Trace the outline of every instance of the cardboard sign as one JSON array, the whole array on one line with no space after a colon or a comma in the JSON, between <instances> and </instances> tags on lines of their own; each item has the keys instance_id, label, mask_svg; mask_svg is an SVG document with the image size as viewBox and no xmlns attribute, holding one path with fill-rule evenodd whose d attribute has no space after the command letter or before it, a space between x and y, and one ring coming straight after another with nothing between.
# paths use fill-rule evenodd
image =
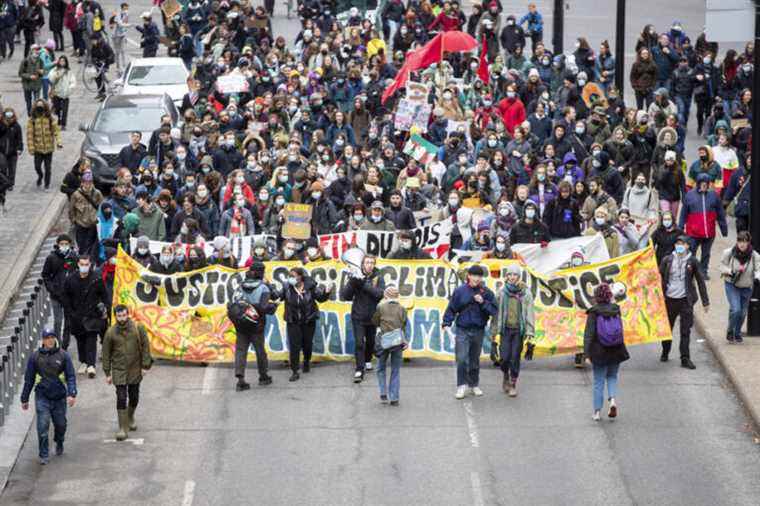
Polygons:
<instances>
[{"instance_id":1,"label":"cardboard sign","mask_svg":"<svg viewBox=\"0 0 760 506\"><path fill-rule=\"evenodd\" d=\"M404 98L399 101L394 120L394 126L397 130L408 131L412 129L412 127L416 127L418 132L426 133L429 119L432 109L431 105L426 103Z\"/></svg>"},{"instance_id":2,"label":"cardboard sign","mask_svg":"<svg viewBox=\"0 0 760 506\"><path fill-rule=\"evenodd\" d=\"M429 92L427 85L423 83L408 81L405 86L406 90L406 99L409 100L426 102Z\"/></svg>"},{"instance_id":3,"label":"cardboard sign","mask_svg":"<svg viewBox=\"0 0 760 506\"><path fill-rule=\"evenodd\" d=\"M216 84L218 91L225 94L240 93L246 93L249 89L249 84L245 76L234 72L227 75L217 77Z\"/></svg>"},{"instance_id":4,"label":"cardboard sign","mask_svg":"<svg viewBox=\"0 0 760 506\"><path fill-rule=\"evenodd\" d=\"M282 229L282 237L303 240L308 239L311 235L311 222L312 206L308 204L303 204L287 203L283 211L284 221Z\"/></svg>"}]
</instances>

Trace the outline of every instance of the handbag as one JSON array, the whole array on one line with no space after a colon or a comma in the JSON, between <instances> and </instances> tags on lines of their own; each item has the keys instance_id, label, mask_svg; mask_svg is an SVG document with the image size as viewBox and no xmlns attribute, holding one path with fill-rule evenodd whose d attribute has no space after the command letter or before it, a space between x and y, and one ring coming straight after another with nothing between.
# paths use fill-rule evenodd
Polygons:
<instances>
[{"instance_id":1,"label":"handbag","mask_svg":"<svg viewBox=\"0 0 760 506\"><path fill-rule=\"evenodd\" d=\"M404 341L404 337L403 330L399 328L385 333L381 334L380 339L380 345L383 350L389 350L397 347L402 345Z\"/></svg>"},{"instance_id":2,"label":"handbag","mask_svg":"<svg viewBox=\"0 0 760 506\"><path fill-rule=\"evenodd\" d=\"M739 197L742 195L745 188L750 181L752 175L749 175L737 193L737 194L731 201L728 206L725 213L731 217L735 217L735 210Z\"/></svg>"}]
</instances>

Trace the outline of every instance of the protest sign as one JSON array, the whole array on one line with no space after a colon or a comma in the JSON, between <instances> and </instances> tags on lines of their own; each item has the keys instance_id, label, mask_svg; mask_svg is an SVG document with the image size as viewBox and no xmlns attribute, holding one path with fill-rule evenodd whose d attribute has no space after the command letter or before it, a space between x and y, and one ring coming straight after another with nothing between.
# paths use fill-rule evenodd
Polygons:
<instances>
[{"instance_id":1,"label":"protest sign","mask_svg":"<svg viewBox=\"0 0 760 506\"><path fill-rule=\"evenodd\" d=\"M282 237L286 238L299 239L304 240L309 238L311 234L311 222L312 206L309 204L304 204L286 203L283 212L284 221L282 229Z\"/></svg>"},{"instance_id":2,"label":"protest sign","mask_svg":"<svg viewBox=\"0 0 760 506\"><path fill-rule=\"evenodd\" d=\"M427 85L423 83L418 82L408 81L405 86L406 86L406 99L413 101L426 101L428 96L429 90Z\"/></svg>"},{"instance_id":3,"label":"protest sign","mask_svg":"<svg viewBox=\"0 0 760 506\"><path fill-rule=\"evenodd\" d=\"M423 133L427 132L427 127L432 108L430 104L413 100L405 99L401 99L398 104L394 119L394 126L397 130L408 131L415 127L418 131Z\"/></svg>"},{"instance_id":4,"label":"protest sign","mask_svg":"<svg viewBox=\"0 0 760 506\"><path fill-rule=\"evenodd\" d=\"M245 76L238 73L234 72L227 75L217 77L216 84L217 90L224 94L241 93L247 92L249 88L249 84Z\"/></svg>"},{"instance_id":5,"label":"protest sign","mask_svg":"<svg viewBox=\"0 0 760 506\"><path fill-rule=\"evenodd\" d=\"M434 160L438 152L438 147L416 133L411 135L404 147L403 153L410 156L423 165L427 165L429 162Z\"/></svg>"},{"instance_id":6,"label":"protest sign","mask_svg":"<svg viewBox=\"0 0 760 506\"><path fill-rule=\"evenodd\" d=\"M233 362L235 347L235 330L226 316L226 305L242 282L245 271L216 266L167 276L150 273L120 249L118 254L114 285L114 304L126 304L134 320L143 324L147 329L153 355L158 358L195 362ZM533 294L536 314L535 357L575 354L582 345L587 307L593 305L593 289L602 282L622 282L627 290L618 303L621 307L627 346L671 339L659 275L652 247L598 264L560 271L552 276L543 276L529 268L525 269L523 279ZM406 331L410 344L404 355L450 361L454 360L454 335L441 329L444 312L454 290L461 284L459 272L442 260L410 261L379 260L378 264L383 282L396 284L403 299L413 302ZM320 305L320 317L314 339L314 356L316 360L353 360L355 345L350 316L351 301L340 299L340 290L335 290L328 301ZM288 355L282 304L275 315L267 317L265 340L272 359L286 359ZM336 283L339 288L349 282L349 274L343 263L335 260L308 263L304 267L317 283ZM289 268L300 263L290 262L266 262L266 280L278 288L287 282ZM483 262L489 270L488 286L497 291L503 290L503 273L511 261L487 260ZM484 342L484 356L491 351L490 335Z\"/></svg>"}]
</instances>

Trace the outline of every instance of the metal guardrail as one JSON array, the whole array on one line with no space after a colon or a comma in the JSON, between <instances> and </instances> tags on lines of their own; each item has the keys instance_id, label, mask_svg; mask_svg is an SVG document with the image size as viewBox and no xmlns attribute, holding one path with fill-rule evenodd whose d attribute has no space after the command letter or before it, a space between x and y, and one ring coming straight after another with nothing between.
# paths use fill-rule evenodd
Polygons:
<instances>
[{"instance_id":1,"label":"metal guardrail","mask_svg":"<svg viewBox=\"0 0 760 506\"><path fill-rule=\"evenodd\" d=\"M32 292L16 303L22 302L22 316L17 318L10 339L10 343L0 350L2 354L0 360L0 428L5 424L5 417L9 414L15 398L22 388L26 363L28 358L37 347L38 339L51 313L52 306L42 278L38 278Z\"/></svg>"}]
</instances>

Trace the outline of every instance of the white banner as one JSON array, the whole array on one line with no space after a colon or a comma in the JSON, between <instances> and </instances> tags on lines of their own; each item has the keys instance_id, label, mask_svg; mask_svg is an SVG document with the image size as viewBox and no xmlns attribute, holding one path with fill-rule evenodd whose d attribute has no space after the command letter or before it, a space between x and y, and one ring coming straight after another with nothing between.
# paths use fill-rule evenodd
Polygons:
<instances>
[{"instance_id":1,"label":"white banner","mask_svg":"<svg viewBox=\"0 0 760 506\"><path fill-rule=\"evenodd\" d=\"M231 238L230 241L232 255L238 259L238 266L243 267L251 255L253 244L260 238L265 240L270 255L276 253L276 237L272 235L260 234L262 235L247 236ZM158 256L165 245L176 245L176 243L163 242L159 241L150 241L149 247L150 253ZM214 249L211 240L204 244L204 252L207 258L213 253ZM137 246L137 238L133 237L130 240L130 250L133 255ZM192 245L181 244L182 247L187 248Z\"/></svg>"},{"instance_id":2,"label":"white banner","mask_svg":"<svg viewBox=\"0 0 760 506\"><path fill-rule=\"evenodd\" d=\"M342 253L352 247L359 247L368 254L383 258L389 258L390 254L398 249L397 231L391 231L387 232L358 230L349 232L323 235L319 236L319 242L327 258L339 259ZM449 219L412 229L418 249L424 250L434 258L446 258L450 248L450 238L452 227L452 220Z\"/></svg>"}]
</instances>

